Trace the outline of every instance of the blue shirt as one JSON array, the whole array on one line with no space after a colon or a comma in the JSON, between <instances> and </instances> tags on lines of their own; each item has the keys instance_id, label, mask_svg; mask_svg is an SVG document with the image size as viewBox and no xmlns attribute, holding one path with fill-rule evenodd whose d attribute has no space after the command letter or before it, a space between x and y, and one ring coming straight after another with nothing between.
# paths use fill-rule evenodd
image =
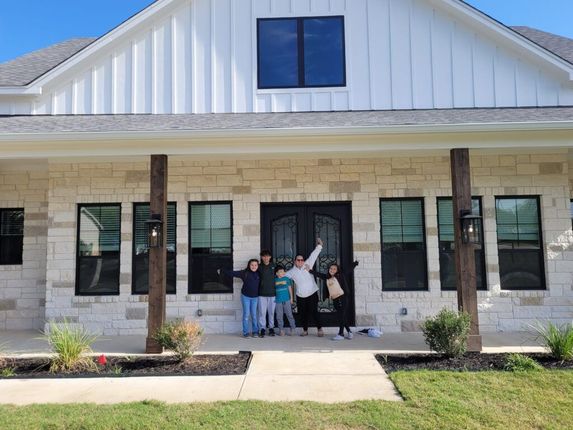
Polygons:
<instances>
[{"instance_id":1,"label":"blue shirt","mask_svg":"<svg viewBox=\"0 0 573 430\"><path fill-rule=\"evenodd\" d=\"M275 278L275 284L276 296L275 300L277 303L281 303L285 302L290 301L289 287L292 287L292 280L285 276L281 278Z\"/></svg>"}]
</instances>

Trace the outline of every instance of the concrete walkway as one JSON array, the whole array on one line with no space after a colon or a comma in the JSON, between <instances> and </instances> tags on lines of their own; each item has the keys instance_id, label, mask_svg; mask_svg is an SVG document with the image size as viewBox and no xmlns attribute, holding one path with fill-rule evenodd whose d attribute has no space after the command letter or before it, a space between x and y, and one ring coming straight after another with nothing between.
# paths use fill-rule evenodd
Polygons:
<instances>
[{"instance_id":1,"label":"concrete walkway","mask_svg":"<svg viewBox=\"0 0 573 430\"><path fill-rule=\"evenodd\" d=\"M108 404L152 399L172 403L202 402L240 400L287 401L314 401L326 403L348 402L358 400L377 400L398 401L402 400L394 386L374 357L374 353L422 353L428 351L420 334L414 333L385 334L379 339L357 336L352 340L333 342L329 338L305 337L267 337L263 339L243 339L238 336L224 335L207 335L198 353L228 354L240 351L253 351L253 359L246 375L233 376L157 377L0 380L0 404L24 405L38 403L89 403ZM33 332L0 332L0 342L8 354L22 356L43 355L49 352L46 342ZM536 352L544 350L536 345L530 335L522 333L484 334L484 352ZM123 336L119 337L102 337L94 345L95 353L118 354L140 354L144 352L145 336Z\"/></svg>"}]
</instances>

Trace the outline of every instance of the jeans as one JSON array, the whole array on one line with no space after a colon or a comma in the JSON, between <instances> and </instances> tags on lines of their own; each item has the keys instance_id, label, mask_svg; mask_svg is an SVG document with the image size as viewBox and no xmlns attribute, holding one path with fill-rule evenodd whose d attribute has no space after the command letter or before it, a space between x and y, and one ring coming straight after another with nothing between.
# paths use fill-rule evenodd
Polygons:
<instances>
[{"instance_id":1,"label":"jeans","mask_svg":"<svg viewBox=\"0 0 573 430\"><path fill-rule=\"evenodd\" d=\"M268 316L268 326L270 329L274 329L275 300L274 295L273 297L259 296L258 304L259 326L260 329L264 329L267 325L267 314Z\"/></svg>"},{"instance_id":2,"label":"jeans","mask_svg":"<svg viewBox=\"0 0 573 430\"><path fill-rule=\"evenodd\" d=\"M339 322L339 335L342 336L344 335L344 329L346 329L348 333L351 333L351 329L348 325L347 319L348 311L347 301L345 295L343 295L333 300L333 304L338 316Z\"/></svg>"},{"instance_id":3,"label":"jeans","mask_svg":"<svg viewBox=\"0 0 573 430\"><path fill-rule=\"evenodd\" d=\"M246 296L242 294L241 297L243 312L242 324L243 328L243 335L248 335L250 332L254 334L258 333L257 313L258 297L251 298ZM249 316L252 323L252 332L249 328Z\"/></svg>"}]
</instances>

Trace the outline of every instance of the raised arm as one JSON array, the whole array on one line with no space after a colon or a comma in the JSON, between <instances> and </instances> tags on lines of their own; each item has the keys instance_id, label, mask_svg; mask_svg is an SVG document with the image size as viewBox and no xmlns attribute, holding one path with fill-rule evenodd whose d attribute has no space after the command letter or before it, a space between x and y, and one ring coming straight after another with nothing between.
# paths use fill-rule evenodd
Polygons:
<instances>
[{"instance_id":1,"label":"raised arm","mask_svg":"<svg viewBox=\"0 0 573 430\"><path fill-rule=\"evenodd\" d=\"M317 240L317 245L316 247L309 256L305 262L305 265L307 265L312 269L319 255L322 250L322 241L319 237Z\"/></svg>"}]
</instances>

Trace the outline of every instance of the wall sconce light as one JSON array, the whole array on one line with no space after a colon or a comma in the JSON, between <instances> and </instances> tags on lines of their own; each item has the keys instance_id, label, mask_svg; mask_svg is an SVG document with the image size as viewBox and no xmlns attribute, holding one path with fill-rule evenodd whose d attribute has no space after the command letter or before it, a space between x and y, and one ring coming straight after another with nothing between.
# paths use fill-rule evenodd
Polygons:
<instances>
[{"instance_id":1,"label":"wall sconce light","mask_svg":"<svg viewBox=\"0 0 573 430\"><path fill-rule=\"evenodd\" d=\"M148 240L147 244L148 248L158 248L163 246L162 227L163 223L159 214L152 214L149 220L145 221L148 227Z\"/></svg>"},{"instance_id":2,"label":"wall sconce light","mask_svg":"<svg viewBox=\"0 0 573 430\"><path fill-rule=\"evenodd\" d=\"M460 210L460 216L462 239L462 243L467 244L480 244L481 240L481 216L476 215L472 214L470 210Z\"/></svg>"}]
</instances>

